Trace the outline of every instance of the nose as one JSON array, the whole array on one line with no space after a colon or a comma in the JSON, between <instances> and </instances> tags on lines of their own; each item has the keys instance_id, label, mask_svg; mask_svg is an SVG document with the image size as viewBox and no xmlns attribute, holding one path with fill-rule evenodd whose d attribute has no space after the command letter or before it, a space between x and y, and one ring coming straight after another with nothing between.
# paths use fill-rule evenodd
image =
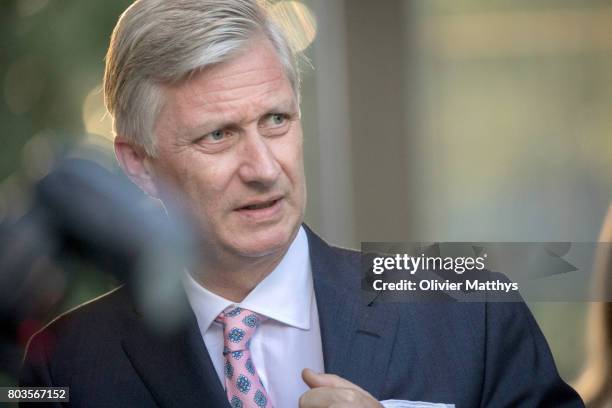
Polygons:
<instances>
[{"instance_id":1,"label":"nose","mask_svg":"<svg viewBox=\"0 0 612 408\"><path fill-rule=\"evenodd\" d=\"M269 186L275 183L281 174L281 168L271 148L271 144L274 143L274 139L267 138L261 135L256 131L249 131L244 136L241 151L242 155L242 159L239 171L239 175L243 182L250 184L257 184Z\"/></svg>"}]
</instances>

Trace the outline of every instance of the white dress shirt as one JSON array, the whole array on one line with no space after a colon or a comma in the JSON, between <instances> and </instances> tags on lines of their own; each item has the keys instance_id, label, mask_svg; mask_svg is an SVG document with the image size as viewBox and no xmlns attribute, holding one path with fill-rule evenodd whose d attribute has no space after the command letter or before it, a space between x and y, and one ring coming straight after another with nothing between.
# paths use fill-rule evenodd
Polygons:
<instances>
[{"instance_id":1,"label":"white dress shirt","mask_svg":"<svg viewBox=\"0 0 612 408\"><path fill-rule=\"evenodd\" d=\"M220 381L224 385L223 367L224 363L223 350L223 333L221 324L213 321L228 306L235 305L255 312L266 317L253 335L250 348L253 362L274 407L285 408L297 407L299 397L310 388L302 381L301 372L304 368L310 368L317 372L323 372L324 368L318 312L315 299L307 238L302 226L287 253L278 266L238 304L214 294L199 284L187 273L185 279L185 287L188 299L196 317L203 338Z\"/></svg>"}]
</instances>

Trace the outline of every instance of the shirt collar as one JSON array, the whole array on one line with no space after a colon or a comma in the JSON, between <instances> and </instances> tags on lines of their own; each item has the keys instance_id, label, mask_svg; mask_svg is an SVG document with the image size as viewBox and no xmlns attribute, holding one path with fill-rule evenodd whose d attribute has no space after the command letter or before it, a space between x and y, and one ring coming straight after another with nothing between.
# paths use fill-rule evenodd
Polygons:
<instances>
[{"instance_id":1,"label":"shirt collar","mask_svg":"<svg viewBox=\"0 0 612 408\"><path fill-rule=\"evenodd\" d=\"M302 226L284 257L276 268L250 292L242 302L237 304L213 293L199 284L189 273L185 273L184 284L188 299L202 330L207 330L218 315L225 309L234 304L262 315L270 319L305 330L310 330L310 320L311 306L314 294L307 236L304 230Z\"/></svg>"}]
</instances>

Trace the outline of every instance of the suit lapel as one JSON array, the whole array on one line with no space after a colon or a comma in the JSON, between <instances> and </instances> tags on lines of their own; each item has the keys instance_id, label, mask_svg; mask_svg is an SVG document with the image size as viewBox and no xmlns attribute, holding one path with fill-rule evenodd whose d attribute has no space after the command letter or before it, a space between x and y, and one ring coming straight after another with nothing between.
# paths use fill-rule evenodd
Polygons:
<instances>
[{"instance_id":1,"label":"suit lapel","mask_svg":"<svg viewBox=\"0 0 612 408\"><path fill-rule=\"evenodd\" d=\"M163 408L174 407L193 407L197 406L208 407L229 407L223 386L220 382L200 334L195 317L189 307L189 315L184 326L170 334L161 334L152 329L137 312L133 315L122 343L123 349L137 372L159 406Z\"/></svg>"},{"instance_id":2,"label":"suit lapel","mask_svg":"<svg viewBox=\"0 0 612 408\"><path fill-rule=\"evenodd\" d=\"M332 248L305 226L308 235L312 270L321 330L325 369L327 373L334 373L360 386L377 398L383 393L384 382L394 343L398 319L398 314L394 304L379 304L367 300L362 297L359 260L355 261L355 255L349 256L341 250Z\"/></svg>"}]
</instances>

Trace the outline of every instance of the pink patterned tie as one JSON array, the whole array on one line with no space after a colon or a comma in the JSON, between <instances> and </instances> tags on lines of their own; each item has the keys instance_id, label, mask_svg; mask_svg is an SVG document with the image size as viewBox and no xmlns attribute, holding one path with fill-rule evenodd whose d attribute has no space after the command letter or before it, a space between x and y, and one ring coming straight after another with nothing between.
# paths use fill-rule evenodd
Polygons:
<instances>
[{"instance_id":1,"label":"pink patterned tie","mask_svg":"<svg viewBox=\"0 0 612 408\"><path fill-rule=\"evenodd\" d=\"M223 311L215 320L223 324L224 338L224 349L223 353L225 361L224 372L227 397L232 408L272 408L272 405L251 358L250 347L251 338L260 323L261 319L259 315L246 309L232 306Z\"/></svg>"}]
</instances>

